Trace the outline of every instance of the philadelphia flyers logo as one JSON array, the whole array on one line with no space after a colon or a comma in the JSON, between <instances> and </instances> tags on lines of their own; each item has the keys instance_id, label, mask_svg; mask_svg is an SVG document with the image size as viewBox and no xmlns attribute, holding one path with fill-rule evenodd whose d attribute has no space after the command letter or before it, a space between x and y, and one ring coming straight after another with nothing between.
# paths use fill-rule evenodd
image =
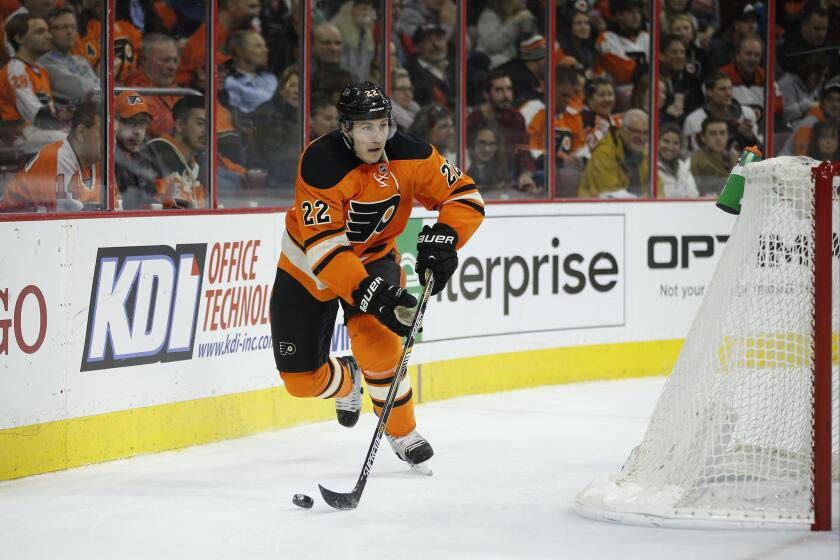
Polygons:
<instances>
[{"instance_id":1,"label":"philadelphia flyers logo","mask_svg":"<svg viewBox=\"0 0 840 560\"><path fill-rule=\"evenodd\" d=\"M363 202L351 200L346 225L346 236L353 243L363 243L367 241L376 233L381 233L389 225L396 213L400 200L400 195L396 194L387 199L375 202Z\"/></svg>"}]
</instances>

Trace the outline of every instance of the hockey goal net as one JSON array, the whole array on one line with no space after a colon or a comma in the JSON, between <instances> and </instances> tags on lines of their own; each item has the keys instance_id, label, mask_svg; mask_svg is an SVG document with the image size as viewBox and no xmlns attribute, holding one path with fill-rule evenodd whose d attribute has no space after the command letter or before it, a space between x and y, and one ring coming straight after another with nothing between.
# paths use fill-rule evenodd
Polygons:
<instances>
[{"instance_id":1,"label":"hockey goal net","mask_svg":"<svg viewBox=\"0 0 840 560\"><path fill-rule=\"evenodd\" d=\"M838 186L840 162L828 162L816 169L817 162L807 158L778 157L746 166L743 208L673 370L662 391L642 442L632 451L621 472L596 479L577 494L577 511L585 516L612 521L669 526L762 527L794 527L826 529L830 526L832 481L838 479L838 331L840 327L840 259Z\"/></svg>"}]
</instances>

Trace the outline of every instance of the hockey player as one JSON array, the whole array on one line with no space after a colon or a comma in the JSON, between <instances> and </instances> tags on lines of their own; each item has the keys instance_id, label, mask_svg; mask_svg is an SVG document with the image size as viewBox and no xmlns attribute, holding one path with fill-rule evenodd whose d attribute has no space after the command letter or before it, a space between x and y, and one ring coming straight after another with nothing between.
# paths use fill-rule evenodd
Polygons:
<instances>
[{"instance_id":1,"label":"hockey player","mask_svg":"<svg viewBox=\"0 0 840 560\"><path fill-rule=\"evenodd\" d=\"M400 319L397 309L414 307L418 301L401 287L405 283L394 243L407 224L414 200L439 212L437 224L425 226L418 238L416 271L424 285L426 271L433 273L435 294L443 289L458 265L457 252L479 227L484 215L483 201L474 182L425 141L395 130L390 99L371 81L344 87L338 100L339 128L313 141L301 156L295 188L295 204L286 217L286 227L271 302L271 324L276 364L289 394L299 397L335 398L338 423L351 428L358 421L361 405L361 376L365 378L376 415L381 414L402 350L401 339L411 327ZM414 470L427 474L433 447L417 432L409 377L399 384L393 409L386 425L386 436L396 454ZM342 307L354 357L330 357L329 348L339 303Z\"/></svg>"}]
</instances>

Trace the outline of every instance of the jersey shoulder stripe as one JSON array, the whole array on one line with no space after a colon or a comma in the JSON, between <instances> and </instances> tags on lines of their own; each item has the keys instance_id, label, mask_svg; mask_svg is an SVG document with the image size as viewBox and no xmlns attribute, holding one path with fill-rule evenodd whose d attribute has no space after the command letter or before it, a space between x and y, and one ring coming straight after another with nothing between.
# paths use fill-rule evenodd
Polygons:
<instances>
[{"instance_id":1,"label":"jersey shoulder stripe","mask_svg":"<svg viewBox=\"0 0 840 560\"><path fill-rule=\"evenodd\" d=\"M386 154L389 160L393 161L398 160L424 160L429 158L432 154L432 149L430 144L420 139L415 136L398 130L393 137L386 143Z\"/></svg>"},{"instance_id":2,"label":"jersey shoulder stripe","mask_svg":"<svg viewBox=\"0 0 840 560\"><path fill-rule=\"evenodd\" d=\"M317 139L306 148L302 157L300 174L303 181L308 185L316 189L328 189L334 187L362 163L355 155L353 151L346 146L339 131L333 131Z\"/></svg>"}]
</instances>

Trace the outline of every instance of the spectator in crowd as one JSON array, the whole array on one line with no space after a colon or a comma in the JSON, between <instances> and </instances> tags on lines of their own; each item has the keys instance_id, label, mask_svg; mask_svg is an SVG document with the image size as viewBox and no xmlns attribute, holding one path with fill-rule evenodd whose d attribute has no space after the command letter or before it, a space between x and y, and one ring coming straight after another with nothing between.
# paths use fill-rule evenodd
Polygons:
<instances>
[{"instance_id":1,"label":"spectator in crowd","mask_svg":"<svg viewBox=\"0 0 840 560\"><path fill-rule=\"evenodd\" d=\"M330 69L322 68L312 74L310 78L311 90L312 94L319 93L331 98L337 103L340 93L346 84L352 82L352 78L348 70L338 67Z\"/></svg>"},{"instance_id":2,"label":"spectator in crowd","mask_svg":"<svg viewBox=\"0 0 840 560\"><path fill-rule=\"evenodd\" d=\"M729 140L729 126L727 120L717 117L711 116L703 119L700 135L700 147L691 156L690 170L695 179L698 190L701 196L715 196L719 194L725 183L737 158L727 147Z\"/></svg>"},{"instance_id":3,"label":"spectator in crowd","mask_svg":"<svg viewBox=\"0 0 840 560\"><path fill-rule=\"evenodd\" d=\"M513 86L510 76L500 70L492 70L485 76L484 92L485 102L469 114L467 121L467 130L477 128L482 122L490 120L494 121L503 135L507 152L505 153L507 168L513 172L519 189L525 191L532 191L536 189L536 183L534 177L535 165L530 153L528 134L523 116L513 106Z\"/></svg>"},{"instance_id":4,"label":"spectator in crowd","mask_svg":"<svg viewBox=\"0 0 840 560\"><path fill-rule=\"evenodd\" d=\"M781 152L784 155L805 155L810 142L811 131L814 125L819 122L825 122L840 124L840 75L836 75L825 82L822 87L818 106L812 108L807 115L799 124L788 138Z\"/></svg>"},{"instance_id":5,"label":"spectator in crowd","mask_svg":"<svg viewBox=\"0 0 840 560\"><path fill-rule=\"evenodd\" d=\"M528 37L537 33L536 18L533 13L527 10L527 0L490 0L480 14L478 20L478 39L476 49L490 57L490 68L495 68L511 60L517 56L518 43L521 37Z\"/></svg>"},{"instance_id":6,"label":"spectator in crowd","mask_svg":"<svg viewBox=\"0 0 840 560\"><path fill-rule=\"evenodd\" d=\"M832 160L836 161L840 160L840 127L837 123L819 122L813 126L807 153L808 156L817 160L822 161Z\"/></svg>"},{"instance_id":7,"label":"spectator in crowd","mask_svg":"<svg viewBox=\"0 0 840 560\"><path fill-rule=\"evenodd\" d=\"M454 29L457 13L455 5L451 0L406 0L402 4L398 19L395 27L407 37L413 37L418 27L432 25L443 30L447 41Z\"/></svg>"},{"instance_id":8,"label":"spectator in crowd","mask_svg":"<svg viewBox=\"0 0 840 560\"><path fill-rule=\"evenodd\" d=\"M310 103L310 116L309 120L310 134L310 142L338 128L338 113L336 104L333 99L322 95L312 96Z\"/></svg>"},{"instance_id":9,"label":"spectator in crowd","mask_svg":"<svg viewBox=\"0 0 840 560\"><path fill-rule=\"evenodd\" d=\"M392 109L393 116L398 126L402 130L406 130L410 129L416 115L420 111L420 106L414 99L414 88L410 77L407 70L400 68L393 70L391 84L392 93L391 98L393 102Z\"/></svg>"},{"instance_id":10,"label":"spectator in crowd","mask_svg":"<svg viewBox=\"0 0 840 560\"><path fill-rule=\"evenodd\" d=\"M621 129L611 128L602 142L593 150L591 159L587 163L579 189L579 196L586 198L613 198L649 196L649 172L646 154L648 134L648 115L640 109L629 109L625 115Z\"/></svg>"},{"instance_id":11,"label":"spectator in crowd","mask_svg":"<svg viewBox=\"0 0 840 560\"><path fill-rule=\"evenodd\" d=\"M218 23L215 29L215 47L217 52L234 31L245 29L254 28L254 22L260 11L260 0L220 0L218 16ZM185 85L191 82L196 66L203 66L205 61L206 24L202 23L200 27L189 38L183 48L177 73L177 83ZM154 121L154 107L152 115Z\"/></svg>"},{"instance_id":12,"label":"spectator in crowd","mask_svg":"<svg viewBox=\"0 0 840 560\"><path fill-rule=\"evenodd\" d=\"M445 32L441 27L431 25L417 27L412 38L416 53L410 56L405 66L415 87L414 96L416 101L422 106L432 103L450 110L453 108L455 84L454 67L450 62L448 55L448 46Z\"/></svg>"},{"instance_id":13,"label":"spectator in crowd","mask_svg":"<svg viewBox=\"0 0 840 560\"><path fill-rule=\"evenodd\" d=\"M732 96L745 108L750 108L754 110L756 123L761 123L764 115L764 94L765 80L764 69L760 67L763 50L763 42L758 35L746 35L741 38L736 50L733 63L723 67L720 71L730 77L732 84ZM774 109L777 114L783 114L783 101L777 84L775 86Z\"/></svg>"},{"instance_id":14,"label":"spectator in crowd","mask_svg":"<svg viewBox=\"0 0 840 560\"><path fill-rule=\"evenodd\" d=\"M689 162L680 158L684 145L684 140L681 128L677 123L669 122L664 124L659 128L658 160L658 196L669 198L692 198L700 196L694 178L691 172Z\"/></svg>"},{"instance_id":15,"label":"spectator in crowd","mask_svg":"<svg viewBox=\"0 0 840 560\"><path fill-rule=\"evenodd\" d=\"M126 210L148 208L151 203L156 202L154 198L156 191L154 182L155 174L144 150L146 133L149 122L149 108L142 96L134 92L121 92L115 99L115 131L116 143L114 149L114 157L115 177L122 208Z\"/></svg>"},{"instance_id":16,"label":"spectator in crowd","mask_svg":"<svg viewBox=\"0 0 840 560\"><path fill-rule=\"evenodd\" d=\"M592 72L595 66L596 58L595 37L592 31L589 12L589 4L585 0L573 2L571 14L568 18L567 23L558 35L559 46L556 52L556 59L559 65L570 66L581 72Z\"/></svg>"},{"instance_id":17,"label":"spectator in crowd","mask_svg":"<svg viewBox=\"0 0 840 560\"><path fill-rule=\"evenodd\" d=\"M556 184L555 195L561 198L571 198L577 196L578 187L587 154L581 114L569 104L577 89L577 73L568 66L557 66L555 74L555 109L554 128L555 172ZM536 160L536 169L545 168L546 118L546 108L542 106L528 124L531 154Z\"/></svg>"},{"instance_id":18,"label":"spectator in crowd","mask_svg":"<svg viewBox=\"0 0 840 560\"><path fill-rule=\"evenodd\" d=\"M709 38L709 34L698 34L696 26L693 19L687 15L677 15L673 20L671 27L671 33L681 38L686 48L686 72L691 75L696 76L701 83L706 73L709 69L709 59L708 54Z\"/></svg>"},{"instance_id":19,"label":"spectator in crowd","mask_svg":"<svg viewBox=\"0 0 840 560\"><path fill-rule=\"evenodd\" d=\"M497 68L511 77L514 88L514 105L518 107L530 100L543 98L543 84L546 68L546 41L541 35L534 35L520 42L519 49L519 56Z\"/></svg>"},{"instance_id":20,"label":"spectator in crowd","mask_svg":"<svg viewBox=\"0 0 840 560\"><path fill-rule=\"evenodd\" d=\"M96 203L100 201L101 187L98 181L101 173L97 166L101 160L101 132L100 109L96 103L88 101L81 104L75 109L70 121L70 131L65 138L45 146L7 186L4 194L0 201L0 212L23 212L36 211L41 208L51 211L68 212L82 210L86 203ZM20 44L15 45L15 35L10 32L9 36L19 56ZM26 14L15 17L25 17L46 23L42 18Z\"/></svg>"},{"instance_id":21,"label":"spectator in crowd","mask_svg":"<svg viewBox=\"0 0 840 560\"><path fill-rule=\"evenodd\" d=\"M751 109L745 108L733 97L730 77L720 72L715 72L706 77L704 84L706 96L704 105L689 114L684 123L683 131L688 143L688 149L692 151L697 149L697 134L701 132L702 124L706 118L712 117L726 121L729 126L729 135L738 138L741 145L758 144L760 140L755 119L755 112Z\"/></svg>"},{"instance_id":22,"label":"spectator in crowd","mask_svg":"<svg viewBox=\"0 0 840 560\"><path fill-rule=\"evenodd\" d=\"M1 33L8 25L15 16L28 13L48 21L49 16L58 4L58 0L21 0L20 5L6 17L2 26L0 26ZM5 34L5 48L7 55L6 61L15 56L16 49L10 40L8 34Z\"/></svg>"},{"instance_id":23,"label":"spectator in crowd","mask_svg":"<svg viewBox=\"0 0 840 560\"><path fill-rule=\"evenodd\" d=\"M615 105L615 90L611 79L605 76L593 78L587 81L584 87L585 106L581 113L587 157L607 135L610 128L621 126L621 116L612 112Z\"/></svg>"},{"instance_id":24,"label":"spectator in crowd","mask_svg":"<svg viewBox=\"0 0 840 560\"><path fill-rule=\"evenodd\" d=\"M721 36L711 39L709 50L709 70L721 68L733 62L732 56L735 52L743 37L756 34L758 29L758 17L755 7L752 3L738 3L731 29L721 31Z\"/></svg>"},{"instance_id":25,"label":"spectator in crowd","mask_svg":"<svg viewBox=\"0 0 840 560\"><path fill-rule=\"evenodd\" d=\"M205 134L206 114L203 98L188 96L182 98L175 103L172 112L174 123L173 136L163 135L150 141L146 147L155 172L156 197L165 208L200 208L205 206L205 195L204 188L199 180L199 164L196 156L200 152L206 150Z\"/></svg>"},{"instance_id":26,"label":"spectator in crowd","mask_svg":"<svg viewBox=\"0 0 840 560\"><path fill-rule=\"evenodd\" d=\"M811 109L817 105L821 85L824 81L827 74L827 69L821 57L804 57L801 63L794 66L790 72L784 72L779 81L779 88L784 101L784 119L787 124L795 126L800 120L806 116Z\"/></svg>"},{"instance_id":27,"label":"spectator in crowd","mask_svg":"<svg viewBox=\"0 0 840 560\"><path fill-rule=\"evenodd\" d=\"M343 50L343 39L340 31L333 23L323 23L313 28L312 35L312 50L311 71L313 75L318 72L327 73L335 71L341 68L341 62Z\"/></svg>"},{"instance_id":28,"label":"spectator in crowd","mask_svg":"<svg viewBox=\"0 0 840 560\"><path fill-rule=\"evenodd\" d=\"M840 72L840 57L837 53L840 46L836 44L832 45L827 41L829 26L829 12L815 0L807 3L801 14L801 22L787 33L777 46L777 61L780 66L780 70L789 72L793 71L808 58L818 58L827 69L828 75L832 76Z\"/></svg>"},{"instance_id":29,"label":"spectator in crowd","mask_svg":"<svg viewBox=\"0 0 840 560\"><path fill-rule=\"evenodd\" d=\"M278 5L277 12L285 9L285 2L271 2L263 3L263 11L260 16L261 30L269 49L269 66L271 71L278 76L288 67L297 63L300 57L299 48L300 26L300 0L291 0L288 16L271 15L271 6ZM314 26L323 22L311 20L310 25Z\"/></svg>"},{"instance_id":30,"label":"spectator in crowd","mask_svg":"<svg viewBox=\"0 0 840 560\"><path fill-rule=\"evenodd\" d=\"M391 2L391 40L394 44L396 48L396 53L398 61L398 65L402 66L408 58L408 54L407 50L410 45L410 35L406 35L400 31L397 24L401 15L402 5L401 1Z\"/></svg>"},{"instance_id":31,"label":"spectator in crowd","mask_svg":"<svg viewBox=\"0 0 840 560\"><path fill-rule=\"evenodd\" d=\"M176 73L179 67L178 49L175 40L165 35L153 33L144 36L140 51L139 66L127 79L128 85L134 87L149 87L168 88L175 87ZM151 136L159 136L171 134L174 124L172 111L179 97L170 95L147 96L146 101L149 106L151 120L148 131Z\"/></svg>"},{"instance_id":32,"label":"spectator in crowd","mask_svg":"<svg viewBox=\"0 0 840 560\"><path fill-rule=\"evenodd\" d=\"M511 189L512 181L506 163L505 148L503 135L494 122L489 120L483 122L475 129L469 131L468 153L470 162L468 173L478 187L484 199L503 198L510 198L511 192L516 193Z\"/></svg>"},{"instance_id":33,"label":"spectator in crowd","mask_svg":"<svg viewBox=\"0 0 840 560\"><path fill-rule=\"evenodd\" d=\"M429 105L421 109L416 116L411 128L410 132L432 144L443 156L451 162L457 161L456 155L455 132L453 117L449 111L435 105Z\"/></svg>"},{"instance_id":34,"label":"spectator in crowd","mask_svg":"<svg viewBox=\"0 0 840 560\"><path fill-rule=\"evenodd\" d=\"M56 113L49 77L45 69L37 64L38 60L51 49L51 37L47 22L42 18L26 12L13 17L6 27L7 37L17 54L0 71L0 121L7 121L4 127L10 127L10 134L16 137L14 144L27 154L33 154L46 145L62 140L65 136L63 121L68 120L68 114Z\"/></svg>"},{"instance_id":35,"label":"spectator in crowd","mask_svg":"<svg viewBox=\"0 0 840 560\"><path fill-rule=\"evenodd\" d=\"M49 76L54 98L57 104L71 104L76 105L90 98L99 88L100 81L87 60L80 56L69 53L79 37L75 12L69 8L62 8L52 13L48 19L49 28L52 38L52 49L38 60L39 64L45 68Z\"/></svg>"},{"instance_id":36,"label":"spectator in crowd","mask_svg":"<svg viewBox=\"0 0 840 560\"><path fill-rule=\"evenodd\" d=\"M76 43L71 53L86 58L91 66L98 75L100 71L100 57L101 34L105 0L82 0L83 9L79 18L79 32L82 36ZM115 59L114 76L116 84L123 84L129 75L135 70L137 61L137 54L140 48L143 35L140 30L129 21L116 19L114 29L114 55Z\"/></svg>"},{"instance_id":37,"label":"spectator in crowd","mask_svg":"<svg viewBox=\"0 0 840 560\"><path fill-rule=\"evenodd\" d=\"M299 68L294 65L285 69L280 77L280 84L273 98L259 107L253 116L255 130L252 140L249 159L251 167L267 170L268 186L281 194L281 198L293 198L293 188L300 149L301 136L299 117Z\"/></svg>"},{"instance_id":38,"label":"spectator in crowd","mask_svg":"<svg viewBox=\"0 0 840 560\"><path fill-rule=\"evenodd\" d=\"M675 35L667 35L660 41L661 65L661 75L666 86L666 100L669 104L665 107L659 107L671 118L682 125L687 115L703 104L702 82L696 74L689 73L686 64L686 49L685 44L681 38Z\"/></svg>"},{"instance_id":39,"label":"spectator in crowd","mask_svg":"<svg viewBox=\"0 0 840 560\"><path fill-rule=\"evenodd\" d=\"M340 63L342 67L350 71L354 82L367 80L371 72L371 67L377 52L376 44L374 40L374 23L376 15L372 0L351 0L343 3L337 14L329 21L340 30L343 40L343 45Z\"/></svg>"},{"instance_id":40,"label":"spectator in crowd","mask_svg":"<svg viewBox=\"0 0 840 560\"><path fill-rule=\"evenodd\" d=\"M230 37L228 43L228 49L232 57L231 70L224 83L224 87L228 97L228 107L241 113L250 114L273 96L278 84L277 77L266 70L268 63L268 51L263 37L257 32L249 30L235 31Z\"/></svg>"},{"instance_id":41,"label":"spectator in crowd","mask_svg":"<svg viewBox=\"0 0 840 560\"><path fill-rule=\"evenodd\" d=\"M698 23L696 18L691 12L691 8L692 0L663 0L661 4L660 15L661 32L665 34L671 34L675 32L672 29L674 19L679 16L684 16L691 19L694 28L698 28Z\"/></svg>"},{"instance_id":42,"label":"spectator in crowd","mask_svg":"<svg viewBox=\"0 0 840 560\"><path fill-rule=\"evenodd\" d=\"M640 65L647 66L649 59L649 35L642 27L642 2L638 0L613 0L614 21L610 28L600 34L596 42L600 67L610 75L617 86L617 91L625 100L622 107L626 107L626 103L632 92L632 86L635 74L642 71Z\"/></svg>"}]
</instances>

